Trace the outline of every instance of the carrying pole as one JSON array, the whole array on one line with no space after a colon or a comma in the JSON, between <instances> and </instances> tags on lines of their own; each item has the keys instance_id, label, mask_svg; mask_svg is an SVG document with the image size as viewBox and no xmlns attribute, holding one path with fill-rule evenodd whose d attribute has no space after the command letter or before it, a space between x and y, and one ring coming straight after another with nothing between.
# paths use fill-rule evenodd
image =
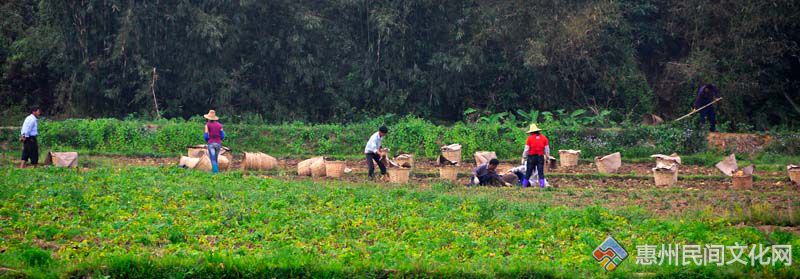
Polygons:
<instances>
[{"instance_id":1,"label":"carrying pole","mask_svg":"<svg viewBox=\"0 0 800 279\"><path fill-rule=\"evenodd\" d=\"M676 122L688 117L705 108L714 104L723 99L724 98L720 97L709 103L697 109L692 110L691 112L685 115L674 120L672 121L675 122Z\"/></svg>"}]
</instances>

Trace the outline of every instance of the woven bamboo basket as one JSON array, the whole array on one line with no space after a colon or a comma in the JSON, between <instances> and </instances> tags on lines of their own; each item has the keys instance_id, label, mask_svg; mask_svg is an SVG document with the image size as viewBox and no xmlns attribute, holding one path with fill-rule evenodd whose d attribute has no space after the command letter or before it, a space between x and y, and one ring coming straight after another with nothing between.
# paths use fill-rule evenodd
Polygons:
<instances>
[{"instance_id":1,"label":"woven bamboo basket","mask_svg":"<svg viewBox=\"0 0 800 279\"><path fill-rule=\"evenodd\" d=\"M185 167L190 169L194 169L199 162L201 158L196 158L185 156L181 156L180 160L179 161L179 167Z\"/></svg>"},{"instance_id":2,"label":"woven bamboo basket","mask_svg":"<svg viewBox=\"0 0 800 279\"><path fill-rule=\"evenodd\" d=\"M311 169L311 165L317 161L320 160L324 160L323 157L315 157L303 161L299 163L297 167L298 171L298 175L303 176L311 176L312 174Z\"/></svg>"},{"instance_id":3,"label":"woven bamboo basket","mask_svg":"<svg viewBox=\"0 0 800 279\"><path fill-rule=\"evenodd\" d=\"M791 181L799 185L800 185L800 169L790 169L792 170L788 170L788 173Z\"/></svg>"},{"instance_id":4,"label":"woven bamboo basket","mask_svg":"<svg viewBox=\"0 0 800 279\"><path fill-rule=\"evenodd\" d=\"M401 184L408 183L411 169L409 168L392 168L388 170L388 172L389 178L391 183L397 183Z\"/></svg>"},{"instance_id":5,"label":"woven bamboo basket","mask_svg":"<svg viewBox=\"0 0 800 279\"><path fill-rule=\"evenodd\" d=\"M311 164L310 168L311 170L311 176L314 177L322 177L326 176L326 165L325 160L321 158L321 159L317 160Z\"/></svg>"},{"instance_id":6,"label":"woven bamboo basket","mask_svg":"<svg viewBox=\"0 0 800 279\"><path fill-rule=\"evenodd\" d=\"M444 166L439 168L440 178L445 180L452 181L457 181L458 173L458 168L456 167L448 166Z\"/></svg>"},{"instance_id":7,"label":"woven bamboo basket","mask_svg":"<svg viewBox=\"0 0 800 279\"><path fill-rule=\"evenodd\" d=\"M655 183L656 186L674 186L677 181L677 174L679 172L675 169L671 170L657 170L653 171L654 175Z\"/></svg>"},{"instance_id":8,"label":"woven bamboo basket","mask_svg":"<svg viewBox=\"0 0 800 279\"><path fill-rule=\"evenodd\" d=\"M621 154L618 152L602 157L595 157L595 163L597 167L599 173L609 174L610 173L615 173L621 166Z\"/></svg>"},{"instance_id":9,"label":"woven bamboo basket","mask_svg":"<svg viewBox=\"0 0 800 279\"><path fill-rule=\"evenodd\" d=\"M752 188L753 184L753 179L752 175L745 175L741 176L737 175L733 175L735 176L732 176L732 183L734 188L739 189L748 189Z\"/></svg>"},{"instance_id":10,"label":"woven bamboo basket","mask_svg":"<svg viewBox=\"0 0 800 279\"><path fill-rule=\"evenodd\" d=\"M574 153L563 151L559 151L559 158L561 163L561 167L570 167L577 166L579 161L580 153Z\"/></svg>"},{"instance_id":11,"label":"woven bamboo basket","mask_svg":"<svg viewBox=\"0 0 800 279\"><path fill-rule=\"evenodd\" d=\"M461 150L444 150L446 151L442 151L442 156L447 160L459 163L461 162Z\"/></svg>"},{"instance_id":12,"label":"woven bamboo basket","mask_svg":"<svg viewBox=\"0 0 800 279\"><path fill-rule=\"evenodd\" d=\"M269 170L277 167L278 163L277 159L269 155L262 153L256 153L244 152L244 155L242 163L242 170Z\"/></svg>"},{"instance_id":13,"label":"woven bamboo basket","mask_svg":"<svg viewBox=\"0 0 800 279\"><path fill-rule=\"evenodd\" d=\"M44 164L47 165L52 165L58 167L77 167L78 163L78 152L49 152L46 157Z\"/></svg>"},{"instance_id":14,"label":"woven bamboo basket","mask_svg":"<svg viewBox=\"0 0 800 279\"><path fill-rule=\"evenodd\" d=\"M401 155L396 156L394 161L399 165L402 167L414 168L414 158L412 154L401 154Z\"/></svg>"},{"instance_id":15,"label":"woven bamboo basket","mask_svg":"<svg viewBox=\"0 0 800 279\"><path fill-rule=\"evenodd\" d=\"M206 155L203 155L199 160L195 167L195 169L197 169L205 171L211 171L212 169L210 158ZM221 171L226 170L230 167L230 162L228 158L224 156L218 156L218 169Z\"/></svg>"},{"instance_id":16,"label":"woven bamboo basket","mask_svg":"<svg viewBox=\"0 0 800 279\"><path fill-rule=\"evenodd\" d=\"M496 152L490 151L478 151L474 153L474 158L477 166L487 163L492 159L497 159L497 157Z\"/></svg>"},{"instance_id":17,"label":"woven bamboo basket","mask_svg":"<svg viewBox=\"0 0 800 279\"><path fill-rule=\"evenodd\" d=\"M344 161L326 161L325 164L325 170L326 174L328 177L337 178L341 177L344 173L344 171L346 167L346 162Z\"/></svg>"}]
</instances>

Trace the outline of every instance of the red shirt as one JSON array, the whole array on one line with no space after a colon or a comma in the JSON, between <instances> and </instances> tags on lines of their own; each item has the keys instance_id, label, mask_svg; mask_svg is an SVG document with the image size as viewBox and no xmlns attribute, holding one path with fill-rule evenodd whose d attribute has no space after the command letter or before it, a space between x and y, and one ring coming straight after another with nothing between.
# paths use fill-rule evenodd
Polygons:
<instances>
[{"instance_id":1,"label":"red shirt","mask_svg":"<svg viewBox=\"0 0 800 279\"><path fill-rule=\"evenodd\" d=\"M209 140L208 143L221 143L221 132L223 128L221 124L218 122L208 122L207 124Z\"/></svg>"},{"instance_id":2,"label":"red shirt","mask_svg":"<svg viewBox=\"0 0 800 279\"><path fill-rule=\"evenodd\" d=\"M533 134L528 137L526 144L529 148L528 155L544 155L545 146L549 145L549 141L546 136Z\"/></svg>"}]
</instances>

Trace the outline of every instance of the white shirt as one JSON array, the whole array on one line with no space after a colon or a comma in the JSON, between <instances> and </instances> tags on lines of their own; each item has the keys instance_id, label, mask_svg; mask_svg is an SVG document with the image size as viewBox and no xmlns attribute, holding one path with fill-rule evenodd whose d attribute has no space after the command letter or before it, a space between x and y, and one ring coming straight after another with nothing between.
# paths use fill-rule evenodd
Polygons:
<instances>
[{"instance_id":1,"label":"white shirt","mask_svg":"<svg viewBox=\"0 0 800 279\"><path fill-rule=\"evenodd\" d=\"M370 138L366 145L364 153L366 154L371 153L378 153L379 149L381 146L382 141L382 137L380 136L380 132L375 132Z\"/></svg>"},{"instance_id":2,"label":"white shirt","mask_svg":"<svg viewBox=\"0 0 800 279\"><path fill-rule=\"evenodd\" d=\"M21 135L21 136L26 137L34 137L38 135L38 119L32 114L27 117L26 117L22 126Z\"/></svg>"}]
</instances>

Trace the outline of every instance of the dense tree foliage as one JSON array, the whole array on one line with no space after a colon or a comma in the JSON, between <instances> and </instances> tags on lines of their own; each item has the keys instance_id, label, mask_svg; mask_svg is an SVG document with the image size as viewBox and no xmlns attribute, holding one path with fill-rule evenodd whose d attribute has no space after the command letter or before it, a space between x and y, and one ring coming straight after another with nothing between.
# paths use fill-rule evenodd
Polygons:
<instances>
[{"instance_id":1,"label":"dense tree foliage","mask_svg":"<svg viewBox=\"0 0 800 279\"><path fill-rule=\"evenodd\" d=\"M467 107L487 111L585 109L597 113L608 108L616 112L616 118L636 120L645 112L674 117L687 111L700 82L717 83L726 99L721 106L723 120L734 124L743 123L762 128L780 124L796 125L800 116L800 44L800 2L789 0L747 1L664 1L650 0L596 1L536 0L508 1L484 0L417 0L403 1L337 0L329 1L283 0L261 1L8 0L0 5L0 93L4 114L18 113L22 107L38 103L51 114L72 117L126 116L132 114L151 118L155 113L154 96L164 117L188 117L215 108L224 114L259 115L269 121L298 120L320 122L348 121L381 114L412 114L443 120L458 120Z\"/></svg>"}]
</instances>

